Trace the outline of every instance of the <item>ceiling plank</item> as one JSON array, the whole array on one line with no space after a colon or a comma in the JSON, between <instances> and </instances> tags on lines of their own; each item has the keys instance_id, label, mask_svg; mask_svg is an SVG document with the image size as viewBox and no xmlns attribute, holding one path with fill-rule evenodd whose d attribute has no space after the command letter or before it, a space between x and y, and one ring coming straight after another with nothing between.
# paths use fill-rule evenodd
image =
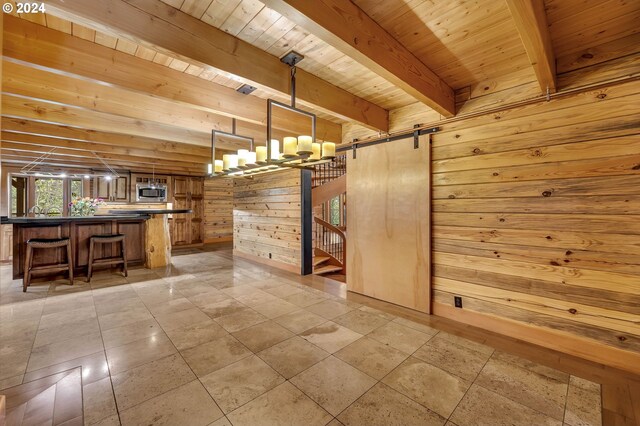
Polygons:
<instances>
[{"instance_id":1,"label":"ceiling plank","mask_svg":"<svg viewBox=\"0 0 640 426\"><path fill-rule=\"evenodd\" d=\"M4 16L5 27L3 53L5 60L21 61L22 65L42 68L65 75L77 76L166 100L192 108L228 117L235 117L247 123L238 122L238 133L253 131L256 132L263 126L259 134L253 134L261 140L266 139L266 100L250 95L242 95L234 90L209 81L173 70L167 67L126 54L56 31L10 16ZM307 123L294 114L284 114L274 126L283 132L306 133ZM317 137L322 140L328 140L337 142L341 141L341 125L322 119L317 120ZM230 119L228 126L223 130L230 131Z\"/></svg>"},{"instance_id":2,"label":"ceiling plank","mask_svg":"<svg viewBox=\"0 0 640 426\"><path fill-rule=\"evenodd\" d=\"M101 153L97 155L108 163L117 162L123 162L139 164L150 164L161 165L168 167L199 168L204 171L204 166L211 161L207 159L197 163L166 160L150 157L141 157L129 155ZM24 152L34 154L38 156L52 152L52 147L35 144L22 143L2 140L2 153L10 152L17 153ZM56 147L53 153L72 159L84 161L100 161L87 145L88 150L68 149L60 147Z\"/></svg>"},{"instance_id":3,"label":"ceiling plank","mask_svg":"<svg viewBox=\"0 0 640 426\"><path fill-rule=\"evenodd\" d=\"M42 147L57 148L62 148L70 150L87 151L97 152L100 155L106 154L139 157L141 158L183 162L201 164L210 162L210 151L207 149L206 155L199 156L195 155L173 153L155 149L149 149L148 145L139 145L136 147L125 147L81 141L64 139L57 137L33 134L12 132L3 129L1 135L2 143L11 143L35 145Z\"/></svg>"},{"instance_id":4,"label":"ceiling plank","mask_svg":"<svg viewBox=\"0 0 640 426\"><path fill-rule=\"evenodd\" d=\"M543 2L539 0L506 0L531 64L533 67L538 81L541 88L544 93L548 91L552 93L556 92L556 63Z\"/></svg>"},{"instance_id":5,"label":"ceiling plank","mask_svg":"<svg viewBox=\"0 0 640 426\"><path fill-rule=\"evenodd\" d=\"M368 68L444 116L451 117L455 114L455 103L453 90L439 77L404 46L356 5L349 0L262 0L265 4L355 60Z\"/></svg>"},{"instance_id":6,"label":"ceiling plank","mask_svg":"<svg viewBox=\"0 0 640 426\"><path fill-rule=\"evenodd\" d=\"M145 137L107 132L42 122L41 121L3 117L1 122L2 132L23 133L48 137L54 140L63 140L94 144L98 150L103 145L116 147L131 150L143 148L178 158L182 156L206 157L210 156L210 147L191 145Z\"/></svg>"},{"instance_id":7,"label":"ceiling plank","mask_svg":"<svg viewBox=\"0 0 640 426\"><path fill-rule=\"evenodd\" d=\"M172 7L158 0L103 0L99 2L88 2L84 0L47 0L48 13L74 19L158 50L176 55L183 59L204 67L213 67L241 78L258 86L269 88L283 94L290 93L289 68L276 57L229 34ZM368 127L384 131L388 131L388 111L331 84L303 70L297 72L298 83L296 93L301 103L309 104L347 120L356 121Z\"/></svg>"}]
</instances>

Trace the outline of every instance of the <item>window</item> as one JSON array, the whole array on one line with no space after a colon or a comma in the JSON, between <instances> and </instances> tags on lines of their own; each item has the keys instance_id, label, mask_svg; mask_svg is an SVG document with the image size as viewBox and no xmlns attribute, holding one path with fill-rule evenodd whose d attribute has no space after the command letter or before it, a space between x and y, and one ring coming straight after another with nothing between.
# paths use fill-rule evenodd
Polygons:
<instances>
[{"instance_id":1,"label":"window","mask_svg":"<svg viewBox=\"0 0 640 426\"><path fill-rule=\"evenodd\" d=\"M35 202L32 208L34 213L39 214L43 214L49 216L62 216L65 211L64 200L64 179L56 178L34 178L35 198Z\"/></svg>"},{"instance_id":2,"label":"window","mask_svg":"<svg viewBox=\"0 0 640 426\"><path fill-rule=\"evenodd\" d=\"M338 196L330 200L330 218L329 223L335 226L340 226L340 197Z\"/></svg>"},{"instance_id":3,"label":"window","mask_svg":"<svg viewBox=\"0 0 640 426\"><path fill-rule=\"evenodd\" d=\"M80 179L71 179L70 182L70 200L72 200L77 197L82 197L84 196L83 189L83 181Z\"/></svg>"},{"instance_id":4,"label":"window","mask_svg":"<svg viewBox=\"0 0 640 426\"><path fill-rule=\"evenodd\" d=\"M26 216L27 210L27 198L28 178L24 177L11 176L11 183L10 194L11 208L10 215L16 217L21 217Z\"/></svg>"}]
</instances>

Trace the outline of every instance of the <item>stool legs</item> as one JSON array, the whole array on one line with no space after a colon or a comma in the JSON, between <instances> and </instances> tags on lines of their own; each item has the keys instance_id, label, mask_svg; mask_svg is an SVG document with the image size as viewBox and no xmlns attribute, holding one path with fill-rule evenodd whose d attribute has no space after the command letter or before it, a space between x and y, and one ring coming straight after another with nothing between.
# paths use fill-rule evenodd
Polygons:
<instances>
[{"instance_id":1,"label":"stool legs","mask_svg":"<svg viewBox=\"0 0 640 426\"><path fill-rule=\"evenodd\" d=\"M126 248L125 240L123 237L123 239L121 242L121 249L123 260L123 268L124 276L127 277L128 277L127 261Z\"/></svg>"},{"instance_id":2,"label":"stool legs","mask_svg":"<svg viewBox=\"0 0 640 426\"><path fill-rule=\"evenodd\" d=\"M29 244L26 248L26 253L24 265L23 284L23 292L27 292L27 288L30 284L31 272L33 249Z\"/></svg>"},{"instance_id":3,"label":"stool legs","mask_svg":"<svg viewBox=\"0 0 640 426\"><path fill-rule=\"evenodd\" d=\"M73 285L74 274L73 269L73 259L70 239L67 243L66 247L67 251L67 261L68 265L69 277L70 285Z\"/></svg>"},{"instance_id":4,"label":"stool legs","mask_svg":"<svg viewBox=\"0 0 640 426\"><path fill-rule=\"evenodd\" d=\"M88 266L87 281L89 283L91 279L92 275L92 271L94 256L94 241L91 237L90 241L89 252Z\"/></svg>"}]
</instances>

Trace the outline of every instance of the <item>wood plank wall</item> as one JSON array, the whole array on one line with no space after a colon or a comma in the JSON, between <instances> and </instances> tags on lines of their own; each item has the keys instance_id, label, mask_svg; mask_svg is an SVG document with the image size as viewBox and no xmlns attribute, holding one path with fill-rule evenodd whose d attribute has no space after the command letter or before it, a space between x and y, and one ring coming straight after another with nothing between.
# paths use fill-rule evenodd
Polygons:
<instances>
[{"instance_id":1,"label":"wood plank wall","mask_svg":"<svg viewBox=\"0 0 640 426\"><path fill-rule=\"evenodd\" d=\"M234 254L250 258L284 268L296 273L300 273L301 263L301 179L299 170L292 169L254 176L253 179L234 179L233 218Z\"/></svg>"},{"instance_id":2,"label":"wood plank wall","mask_svg":"<svg viewBox=\"0 0 640 426\"><path fill-rule=\"evenodd\" d=\"M205 179L204 184L204 233L205 243L231 241L233 237L233 179L219 179Z\"/></svg>"},{"instance_id":3,"label":"wood plank wall","mask_svg":"<svg viewBox=\"0 0 640 426\"><path fill-rule=\"evenodd\" d=\"M433 281L434 313L461 318L469 311L515 323L591 339L612 347L640 353L640 84L636 80L545 102L522 106L442 125L441 131L433 137L432 154L433 184ZM463 310L453 310L454 295L463 296Z\"/></svg>"}]
</instances>

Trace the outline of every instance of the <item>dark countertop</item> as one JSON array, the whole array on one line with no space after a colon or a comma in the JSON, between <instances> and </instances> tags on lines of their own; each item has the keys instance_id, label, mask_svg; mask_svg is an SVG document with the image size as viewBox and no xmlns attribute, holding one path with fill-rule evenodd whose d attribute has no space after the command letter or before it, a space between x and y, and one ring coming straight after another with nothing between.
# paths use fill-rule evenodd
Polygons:
<instances>
[{"instance_id":1,"label":"dark countertop","mask_svg":"<svg viewBox=\"0 0 640 426\"><path fill-rule=\"evenodd\" d=\"M151 218L148 214L123 212L122 214L97 215L91 216L69 216L47 217L10 217L4 216L0 217L0 224L6 224L44 223L43 224L72 222L87 221L102 221L115 220L138 219L147 219Z\"/></svg>"},{"instance_id":2,"label":"dark countertop","mask_svg":"<svg viewBox=\"0 0 640 426\"><path fill-rule=\"evenodd\" d=\"M178 214L193 213L192 209L116 209L114 210L109 210L109 213L116 214Z\"/></svg>"}]
</instances>

